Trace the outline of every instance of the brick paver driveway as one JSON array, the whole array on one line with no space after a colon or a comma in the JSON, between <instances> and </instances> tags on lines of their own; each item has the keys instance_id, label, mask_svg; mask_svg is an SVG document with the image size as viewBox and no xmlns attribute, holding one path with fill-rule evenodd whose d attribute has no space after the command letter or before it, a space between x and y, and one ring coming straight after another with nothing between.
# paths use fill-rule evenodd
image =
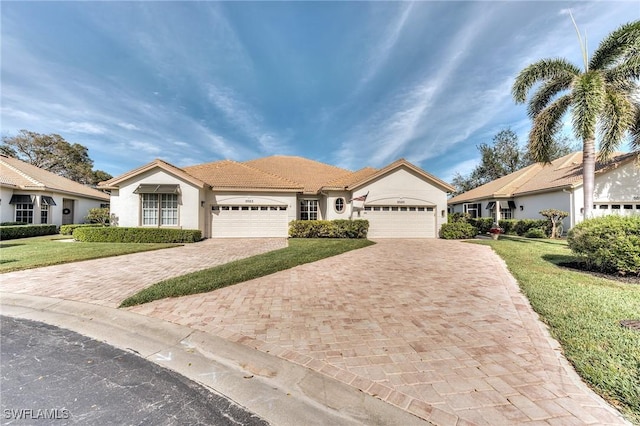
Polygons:
<instances>
[{"instance_id":1,"label":"brick paver driveway","mask_svg":"<svg viewBox=\"0 0 640 426\"><path fill-rule=\"evenodd\" d=\"M369 247L206 294L163 300L132 308L136 312L164 319L206 331L303 365L358 388L437 424L563 424L624 424L623 420L579 381L535 315L502 262L488 247L440 240L388 240Z\"/></svg>"},{"instance_id":2,"label":"brick paver driveway","mask_svg":"<svg viewBox=\"0 0 640 426\"><path fill-rule=\"evenodd\" d=\"M92 303L116 308L126 298L159 281L280 248L287 247L286 239L224 239L208 240L179 247L105 258L0 274L0 290L13 293L31 294Z\"/></svg>"}]
</instances>

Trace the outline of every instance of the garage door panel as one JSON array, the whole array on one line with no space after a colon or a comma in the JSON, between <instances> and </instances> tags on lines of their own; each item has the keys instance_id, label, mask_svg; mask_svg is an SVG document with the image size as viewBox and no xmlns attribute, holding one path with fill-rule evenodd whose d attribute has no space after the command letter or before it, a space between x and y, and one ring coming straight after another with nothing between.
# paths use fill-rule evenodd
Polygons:
<instances>
[{"instance_id":1,"label":"garage door panel","mask_svg":"<svg viewBox=\"0 0 640 426\"><path fill-rule=\"evenodd\" d=\"M286 207L280 206L214 206L212 213L212 238L240 238L263 237L286 237L288 234L288 219Z\"/></svg>"},{"instance_id":2,"label":"garage door panel","mask_svg":"<svg viewBox=\"0 0 640 426\"><path fill-rule=\"evenodd\" d=\"M435 238L435 209L431 207L415 206L417 207L407 206L400 207L396 206L367 206L363 212L362 217L369 221L369 227L368 238Z\"/></svg>"}]
</instances>

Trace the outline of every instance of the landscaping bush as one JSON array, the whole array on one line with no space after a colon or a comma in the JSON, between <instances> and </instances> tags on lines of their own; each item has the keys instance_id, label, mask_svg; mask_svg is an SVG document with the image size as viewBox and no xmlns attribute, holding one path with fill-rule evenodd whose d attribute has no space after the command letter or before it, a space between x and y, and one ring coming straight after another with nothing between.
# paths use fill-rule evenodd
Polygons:
<instances>
[{"instance_id":1,"label":"landscaping bush","mask_svg":"<svg viewBox=\"0 0 640 426\"><path fill-rule=\"evenodd\" d=\"M31 225L31 224L24 222L2 222L1 224L0 222L0 226L18 226Z\"/></svg>"},{"instance_id":2,"label":"landscaping bush","mask_svg":"<svg viewBox=\"0 0 640 426\"><path fill-rule=\"evenodd\" d=\"M0 226L0 240L6 240L24 238L48 235L57 234L58 230L56 225L34 225L30 224L28 225L22 225Z\"/></svg>"},{"instance_id":3,"label":"landscaping bush","mask_svg":"<svg viewBox=\"0 0 640 426\"><path fill-rule=\"evenodd\" d=\"M60 234L65 235L72 235L74 230L77 228L82 227L100 227L104 226L104 225L97 223L91 223L87 224L74 224L62 225L60 228Z\"/></svg>"},{"instance_id":4,"label":"landscaping bush","mask_svg":"<svg viewBox=\"0 0 640 426\"><path fill-rule=\"evenodd\" d=\"M517 235L521 236L525 236L529 230L536 229L543 229L547 233L546 229L549 222L545 219L520 219L522 220L517 220L514 226L514 231Z\"/></svg>"},{"instance_id":5,"label":"landscaping bush","mask_svg":"<svg viewBox=\"0 0 640 426\"><path fill-rule=\"evenodd\" d=\"M117 227L77 227L73 232L73 238L79 241L86 242L106 242L129 243L192 243L202 240L201 230L164 229L160 228L139 228Z\"/></svg>"},{"instance_id":6,"label":"landscaping bush","mask_svg":"<svg viewBox=\"0 0 640 426\"><path fill-rule=\"evenodd\" d=\"M545 229L541 228L531 228L524 233L524 237L529 238L547 238L547 233Z\"/></svg>"},{"instance_id":7,"label":"landscaping bush","mask_svg":"<svg viewBox=\"0 0 640 426\"><path fill-rule=\"evenodd\" d=\"M477 229L477 234L487 234L491 228L494 222L494 218L468 218L468 223Z\"/></svg>"},{"instance_id":8,"label":"landscaping bush","mask_svg":"<svg viewBox=\"0 0 640 426\"><path fill-rule=\"evenodd\" d=\"M512 219L508 219L506 220L500 220L499 223L499 227L503 229L505 235L506 234L512 234L510 235L516 234L515 229L516 223L517 225L518 220Z\"/></svg>"},{"instance_id":9,"label":"landscaping bush","mask_svg":"<svg viewBox=\"0 0 640 426\"><path fill-rule=\"evenodd\" d=\"M440 238L445 239L470 239L475 237L478 233L477 229L469 223L463 222L456 222L452 223L448 223L442 224L440 231Z\"/></svg>"},{"instance_id":10,"label":"landscaping bush","mask_svg":"<svg viewBox=\"0 0 640 426\"><path fill-rule=\"evenodd\" d=\"M570 230L567 239L568 245L573 252L585 260L589 268L594 268L603 272L625 274L640 274L640 216L623 216L612 215L603 217L585 220Z\"/></svg>"},{"instance_id":11,"label":"landscaping bush","mask_svg":"<svg viewBox=\"0 0 640 426\"><path fill-rule=\"evenodd\" d=\"M357 219L359 220L335 220L331 221L323 220L295 220L290 222L289 227L289 237L294 238L366 238L368 230L369 224L367 220Z\"/></svg>"},{"instance_id":12,"label":"landscaping bush","mask_svg":"<svg viewBox=\"0 0 640 426\"><path fill-rule=\"evenodd\" d=\"M110 221L110 208L93 208L88 211L88 214L85 219L87 223L107 225Z\"/></svg>"}]
</instances>

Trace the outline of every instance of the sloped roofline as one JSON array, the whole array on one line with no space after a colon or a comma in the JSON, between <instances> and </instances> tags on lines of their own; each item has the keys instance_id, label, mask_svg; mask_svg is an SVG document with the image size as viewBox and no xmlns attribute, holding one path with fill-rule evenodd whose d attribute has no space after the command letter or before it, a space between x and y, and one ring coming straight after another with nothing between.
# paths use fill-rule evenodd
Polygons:
<instances>
[{"instance_id":1,"label":"sloped roofline","mask_svg":"<svg viewBox=\"0 0 640 426\"><path fill-rule=\"evenodd\" d=\"M557 191L563 189L574 189L583 185L582 174L580 173L576 181L562 184L556 184L550 183L548 186L526 191L519 191L526 183L535 178L537 174L542 172L543 168L541 163L536 163L461 194L448 200L449 205L483 200L489 198L504 198ZM640 151L626 153L620 153L614 155L615 159L602 165L596 164L595 176L605 173L635 160L640 160ZM495 191L489 192L483 192L482 187L489 187L497 181L503 179L507 182L524 181L510 192L500 193L508 184L503 185ZM554 168L558 170L576 165L576 157L582 152L578 151L557 159L562 161ZM579 166L583 167L581 161Z\"/></svg>"},{"instance_id":2,"label":"sloped roofline","mask_svg":"<svg viewBox=\"0 0 640 426\"><path fill-rule=\"evenodd\" d=\"M448 192L454 192L455 188L445 182L421 169L403 158L401 158L372 174L359 181L349 185L346 189L350 191L354 190L370 182L391 172L392 171L402 167L406 167Z\"/></svg>"},{"instance_id":3,"label":"sloped roofline","mask_svg":"<svg viewBox=\"0 0 640 426\"><path fill-rule=\"evenodd\" d=\"M29 191L50 192L73 195L96 200L109 201L109 195L96 189L74 181L13 157L9 157L5 155L0 155L0 163L1 165L31 184L24 184L17 182L13 182L9 176L2 179L2 185L13 188L15 190ZM37 174L43 174L40 179L31 175L30 168L38 170ZM42 182L42 180L52 179L54 184ZM41 179L44 175L45 179Z\"/></svg>"},{"instance_id":4,"label":"sloped roofline","mask_svg":"<svg viewBox=\"0 0 640 426\"><path fill-rule=\"evenodd\" d=\"M208 185L204 182L190 175L183 170L161 159L155 159L155 160L142 166L106 181L98 183L98 187L104 189L118 189L120 184L141 174L149 171L155 168L159 168L163 170L187 181L195 186L202 188Z\"/></svg>"}]
</instances>

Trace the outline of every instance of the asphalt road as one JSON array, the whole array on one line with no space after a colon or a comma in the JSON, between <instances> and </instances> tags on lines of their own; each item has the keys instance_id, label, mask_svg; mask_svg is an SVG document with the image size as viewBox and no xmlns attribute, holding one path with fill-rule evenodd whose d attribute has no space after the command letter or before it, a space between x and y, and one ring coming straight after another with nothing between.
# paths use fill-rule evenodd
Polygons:
<instances>
[{"instance_id":1,"label":"asphalt road","mask_svg":"<svg viewBox=\"0 0 640 426\"><path fill-rule=\"evenodd\" d=\"M0 376L0 417L2 424L29 424L156 425L268 425L264 421L236 404L204 387L138 356L70 331L37 322L0 316Z\"/></svg>"}]
</instances>

